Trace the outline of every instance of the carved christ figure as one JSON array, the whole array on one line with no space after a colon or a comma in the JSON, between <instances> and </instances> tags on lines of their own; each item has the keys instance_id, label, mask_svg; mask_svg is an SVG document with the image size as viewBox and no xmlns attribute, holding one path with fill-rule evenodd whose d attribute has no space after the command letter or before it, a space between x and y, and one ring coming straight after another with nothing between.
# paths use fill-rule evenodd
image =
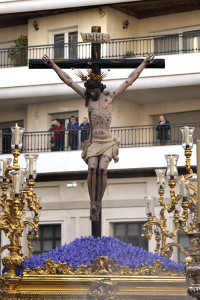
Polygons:
<instances>
[{"instance_id":1,"label":"carved christ figure","mask_svg":"<svg viewBox=\"0 0 200 300\"><path fill-rule=\"evenodd\" d=\"M75 82L72 79L67 73L62 70L50 59L45 55L42 59L42 61L53 69L57 73L61 80L74 90L85 100L85 104L88 109L88 112L91 128L89 140L85 143L83 148L82 157L88 165L88 176L87 180L90 199L90 219L94 221L98 221L102 200L107 184L107 169L112 157L116 163L118 160L118 152L119 138L113 138L111 134L110 127L112 115L112 106L115 99L123 93L136 80L147 65L152 63L155 57L150 53L144 60L128 77L121 85L114 90L106 93L102 93L106 86L101 83L102 78L101 75L97 75L90 73L88 77L79 72L80 77L85 81L84 88L79 85Z\"/></svg>"}]
</instances>

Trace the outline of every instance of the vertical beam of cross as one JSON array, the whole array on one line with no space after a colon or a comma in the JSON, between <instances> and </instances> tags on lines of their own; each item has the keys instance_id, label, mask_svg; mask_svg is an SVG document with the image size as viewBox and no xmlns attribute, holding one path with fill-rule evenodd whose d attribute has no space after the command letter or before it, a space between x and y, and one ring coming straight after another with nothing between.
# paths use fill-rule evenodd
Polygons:
<instances>
[{"instance_id":1,"label":"vertical beam of cross","mask_svg":"<svg viewBox=\"0 0 200 300\"><path fill-rule=\"evenodd\" d=\"M100 208L99 217L99 221L92 221L92 236L96 237L94 238L101 237L101 232L102 214L102 207ZM101 44L99 43L92 43L91 48L91 58L95 60L101 59ZM101 71L100 66L97 64L93 64L92 67L92 71L95 75L99 75ZM93 26L92 28L92 32L101 32L101 27L97 26ZM98 174L97 172L96 185L98 185ZM95 200L96 202L97 200L97 194ZM96 190L96 192L98 188L97 186ZM102 206L102 203L101 204Z\"/></svg>"}]
</instances>

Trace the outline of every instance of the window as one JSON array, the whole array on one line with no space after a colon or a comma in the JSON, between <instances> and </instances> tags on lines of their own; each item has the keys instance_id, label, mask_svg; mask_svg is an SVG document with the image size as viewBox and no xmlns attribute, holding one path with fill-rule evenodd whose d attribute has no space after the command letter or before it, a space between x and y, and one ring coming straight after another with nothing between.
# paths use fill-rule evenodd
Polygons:
<instances>
[{"instance_id":1,"label":"window","mask_svg":"<svg viewBox=\"0 0 200 300\"><path fill-rule=\"evenodd\" d=\"M145 222L132 222L130 223L115 223L114 226L114 236L127 243L132 243L133 246L137 246L143 248L148 251L148 242L146 238L141 236L143 232L143 224L144 226Z\"/></svg>"},{"instance_id":2,"label":"window","mask_svg":"<svg viewBox=\"0 0 200 300\"><path fill-rule=\"evenodd\" d=\"M52 124L54 120L58 118L59 120L60 118L61 123L65 125L66 128L69 121L70 121L70 117L73 116L77 117L76 118L77 123L78 121L78 111L71 111L69 112L58 113L52 114L50 116L51 120L51 124L50 125Z\"/></svg>"},{"instance_id":3,"label":"window","mask_svg":"<svg viewBox=\"0 0 200 300\"><path fill-rule=\"evenodd\" d=\"M58 34L54 35L54 57L55 59L64 58L64 34Z\"/></svg>"},{"instance_id":4,"label":"window","mask_svg":"<svg viewBox=\"0 0 200 300\"><path fill-rule=\"evenodd\" d=\"M76 31L74 32L70 32L69 35L69 58L72 59L76 59L77 57L77 44L76 44L78 40L78 32Z\"/></svg>"},{"instance_id":5,"label":"window","mask_svg":"<svg viewBox=\"0 0 200 300\"><path fill-rule=\"evenodd\" d=\"M56 31L58 32L51 33L50 37L51 41L54 45L51 55L52 58L57 59L76 59L78 54L77 53L78 49L77 45L78 39L78 31L76 30L65 30L61 31Z\"/></svg>"},{"instance_id":6,"label":"window","mask_svg":"<svg viewBox=\"0 0 200 300\"><path fill-rule=\"evenodd\" d=\"M41 254L43 252L47 252L57 247L60 247L61 245L61 225L59 224L55 224L53 225L40 225L39 228L39 241L37 242L33 242L33 255Z\"/></svg>"},{"instance_id":7,"label":"window","mask_svg":"<svg viewBox=\"0 0 200 300\"><path fill-rule=\"evenodd\" d=\"M183 229L181 224L180 223L181 227L178 235L178 243L179 243L187 250L189 247L189 241L187 236ZM185 256L180 250L179 248L178 250L178 261L179 263L184 261L185 257Z\"/></svg>"}]
</instances>

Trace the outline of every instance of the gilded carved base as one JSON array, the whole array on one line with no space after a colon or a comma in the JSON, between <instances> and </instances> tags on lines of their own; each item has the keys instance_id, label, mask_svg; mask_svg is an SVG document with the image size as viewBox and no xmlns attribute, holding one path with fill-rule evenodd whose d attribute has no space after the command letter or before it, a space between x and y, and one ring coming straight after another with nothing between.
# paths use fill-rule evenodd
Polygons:
<instances>
[{"instance_id":1,"label":"gilded carved base","mask_svg":"<svg viewBox=\"0 0 200 300\"><path fill-rule=\"evenodd\" d=\"M125 300L127 299L132 300L136 299L159 300L164 299L175 300L179 299L181 300L192 299L187 294L186 280L184 274L180 274L161 269L163 264L159 261L155 262L154 266L150 266L146 264L141 268L137 268L133 270L126 266L117 266L114 260L106 256L96 258L91 261L91 265L85 266L81 266L74 270L65 263L54 264L52 260L49 259L45 261L45 267L41 267L32 270L26 269L23 277L14 277L18 281L14 289L10 289L9 279L5 276L1 278L0 300L6 300L65 300Z\"/></svg>"}]
</instances>

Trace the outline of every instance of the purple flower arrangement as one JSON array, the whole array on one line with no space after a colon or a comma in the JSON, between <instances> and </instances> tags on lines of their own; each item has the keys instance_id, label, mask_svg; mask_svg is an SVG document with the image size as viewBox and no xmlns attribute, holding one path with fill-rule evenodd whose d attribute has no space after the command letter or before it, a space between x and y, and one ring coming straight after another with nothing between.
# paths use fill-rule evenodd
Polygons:
<instances>
[{"instance_id":1,"label":"purple flower arrangement","mask_svg":"<svg viewBox=\"0 0 200 300\"><path fill-rule=\"evenodd\" d=\"M156 254L151 253L144 250L143 248L135 247L131 244L127 244L119 239L112 237L108 237L96 238L90 236L86 237L76 238L73 242L52 250L48 252L25 259L23 268L16 272L17 275L22 275L25 268L31 268L29 269L40 267L38 266L44 267L44 262L48 257L56 264L60 262L62 263L66 262L68 265L72 265L73 269L74 269L81 265L91 265L91 259L102 256L108 256L117 261L115 263L122 266L126 265L134 270L136 266L141 267L146 263L152 266L156 260L160 260L163 264L164 269L173 271L178 273L180 272L184 273L184 265L176 263L175 261L169 260Z\"/></svg>"}]
</instances>

